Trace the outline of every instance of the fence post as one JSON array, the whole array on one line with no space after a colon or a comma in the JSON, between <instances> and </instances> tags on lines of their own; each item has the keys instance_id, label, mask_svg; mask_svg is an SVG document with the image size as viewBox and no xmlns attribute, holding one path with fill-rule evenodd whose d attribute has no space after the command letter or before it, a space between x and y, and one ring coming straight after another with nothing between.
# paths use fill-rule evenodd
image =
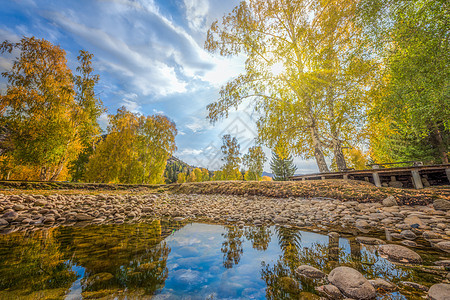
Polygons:
<instances>
[{"instance_id":1,"label":"fence post","mask_svg":"<svg viewBox=\"0 0 450 300\"><path fill-rule=\"evenodd\" d=\"M423 188L423 184L421 178L421 177L418 170L412 170L411 172L412 176L412 180L414 185L416 189L421 189Z\"/></svg>"},{"instance_id":2,"label":"fence post","mask_svg":"<svg viewBox=\"0 0 450 300\"><path fill-rule=\"evenodd\" d=\"M381 187L381 183L379 175L377 172L373 172L375 173L372 173L373 179L376 187Z\"/></svg>"}]
</instances>

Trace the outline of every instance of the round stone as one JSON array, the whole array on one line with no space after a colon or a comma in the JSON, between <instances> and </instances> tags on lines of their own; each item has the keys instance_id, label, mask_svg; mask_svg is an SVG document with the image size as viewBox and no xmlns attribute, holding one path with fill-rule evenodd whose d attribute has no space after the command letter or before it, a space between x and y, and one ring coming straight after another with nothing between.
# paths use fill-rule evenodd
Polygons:
<instances>
[{"instance_id":1,"label":"round stone","mask_svg":"<svg viewBox=\"0 0 450 300\"><path fill-rule=\"evenodd\" d=\"M328 280L340 290L345 296L356 299L371 299L376 296L376 292L374 287L370 283L361 273L354 269L347 267L338 267L333 269L328 276Z\"/></svg>"},{"instance_id":2,"label":"round stone","mask_svg":"<svg viewBox=\"0 0 450 300\"><path fill-rule=\"evenodd\" d=\"M403 246L391 244L387 244L389 245L384 245L380 246L379 251L381 255L387 256L387 259L394 262L406 263L417 264L422 262L422 259L419 254Z\"/></svg>"},{"instance_id":3,"label":"round stone","mask_svg":"<svg viewBox=\"0 0 450 300\"><path fill-rule=\"evenodd\" d=\"M436 284L430 287L429 291L428 292L428 298L432 300L449 300L450 298L450 284L442 283L438 284Z\"/></svg>"},{"instance_id":4,"label":"round stone","mask_svg":"<svg viewBox=\"0 0 450 300\"><path fill-rule=\"evenodd\" d=\"M326 274L318 269L311 266L305 265L300 265L295 271L297 275L313 279L320 279L326 276Z\"/></svg>"}]
</instances>

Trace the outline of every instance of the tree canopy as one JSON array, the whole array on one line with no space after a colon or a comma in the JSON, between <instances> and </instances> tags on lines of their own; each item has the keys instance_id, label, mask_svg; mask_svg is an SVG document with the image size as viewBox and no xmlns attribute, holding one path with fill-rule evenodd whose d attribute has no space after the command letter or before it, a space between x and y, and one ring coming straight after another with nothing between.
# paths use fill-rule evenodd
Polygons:
<instances>
[{"instance_id":1,"label":"tree canopy","mask_svg":"<svg viewBox=\"0 0 450 300\"><path fill-rule=\"evenodd\" d=\"M0 96L1 107L0 126L8 129L8 138L3 142L10 151L6 155L6 160L12 160L14 164L19 164L39 169L39 180L55 180L69 161L75 158L82 148L81 140L82 134L78 124L85 123L86 119L78 113L83 110L76 98L76 94L71 70L68 68L64 50L43 39L29 38L24 37L17 44L5 41L0 45L0 53L11 53L15 50L19 50L20 54L14 61L11 70L1 74L8 80L7 90L5 95Z\"/></svg>"},{"instance_id":2,"label":"tree canopy","mask_svg":"<svg viewBox=\"0 0 450 300\"><path fill-rule=\"evenodd\" d=\"M365 89L371 69L371 62L358 34L361 30L354 21L358 1L329 1L279 0L273 1L251 0L242 2L231 13L223 17L222 22L215 21L209 30L205 46L207 50L225 56L244 54L247 58L245 66L245 72L222 87L218 101L208 106L210 120L214 122L223 117L227 117L230 110L237 107L247 99L253 103L256 110L262 112L258 123L260 141L283 156L285 152L306 157L315 157L320 172L328 172L325 156L328 151L332 151L340 169L346 169L342 151L342 144L356 139L358 130L362 125L361 118L365 105Z\"/></svg>"},{"instance_id":3,"label":"tree canopy","mask_svg":"<svg viewBox=\"0 0 450 300\"><path fill-rule=\"evenodd\" d=\"M175 142L175 138L177 131L174 123L164 116L160 115L147 116L147 117L130 112L123 107L117 110L117 114L109 116L110 124L107 135L96 147L93 154L88 163L86 169L85 180L89 182L99 182L155 184L164 182L163 174L165 169L167 160L176 149Z\"/></svg>"}]
</instances>

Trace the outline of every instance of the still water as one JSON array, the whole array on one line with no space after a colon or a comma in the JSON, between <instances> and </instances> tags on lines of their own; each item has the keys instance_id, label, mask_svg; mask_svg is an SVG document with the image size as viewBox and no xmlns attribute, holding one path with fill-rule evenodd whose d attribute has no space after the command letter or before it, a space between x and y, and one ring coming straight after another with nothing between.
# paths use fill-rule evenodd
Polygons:
<instances>
[{"instance_id":1,"label":"still water","mask_svg":"<svg viewBox=\"0 0 450 300\"><path fill-rule=\"evenodd\" d=\"M301 280L295 276L294 269L303 263L314 266L327 273L340 264L359 269L369 280L378 277L397 283L402 280L419 282L429 285L440 280L437 276L419 271L415 268L399 267L379 257L374 247L361 245L352 238L332 239L325 235L280 227L247 227L243 228L195 223L187 224L154 221L150 223L111 225L93 225L85 227L60 227L28 233L12 233L0 236L0 299L217 299L315 299L314 282ZM418 295L405 290L384 296L379 299L413 299ZM426 260L438 259L432 256Z\"/></svg>"}]
</instances>

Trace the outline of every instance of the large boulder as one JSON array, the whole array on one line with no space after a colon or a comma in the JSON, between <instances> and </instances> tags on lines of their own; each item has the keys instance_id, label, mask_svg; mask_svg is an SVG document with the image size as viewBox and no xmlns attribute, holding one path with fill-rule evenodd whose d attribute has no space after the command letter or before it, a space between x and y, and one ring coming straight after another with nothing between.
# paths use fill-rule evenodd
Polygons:
<instances>
[{"instance_id":1,"label":"large boulder","mask_svg":"<svg viewBox=\"0 0 450 300\"><path fill-rule=\"evenodd\" d=\"M450 253L450 241L441 241L443 242L439 242L436 244L435 245L437 248L443 251Z\"/></svg>"},{"instance_id":2,"label":"large boulder","mask_svg":"<svg viewBox=\"0 0 450 300\"><path fill-rule=\"evenodd\" d=\"M388 260L395 262L415 264L418 264L422 262L422 259L419 254L403 246L392 244L387 244L389 245L384 245L380 246L379 251L382 256L386 256Z\"/></svg>"},{"instance_id":3,"label":"large boulder","mask_svg":"<svg viewBox=\"0 0 450 300\"><path fill-rule=\"evenodd\" d=\"M433 206L435 210L449 211L450 209L450 201L442 199L438 199L433 202Z\"/></svg>"},{"instance_id":4,"label":"large boulder","mask_svg":"<svg viewBox=\"0 0 450 300\"><path fill-rule=\"evenodd\" d=\"M424 226L423 222L422 221L419 217L415 216L409 216L404 219L404 223L409 226L413 227L420 226L418 227Z\"/></svg>"},{"instance_id":5,"label":"large boulder","mask_svg":"<svg viewBox=\"0 0 450 300\"><path fill-rule=\"evenodd\" d=\"M312 279L321 279L325 277L326 275L325 273L311 266L305 265L300 265L295 271L298 276L304 277Z\"/></svg>"},{"instance_id":6,"label":"large boulder","mask_svg":"<svg viewBox=\"0 0 450 300\"><path fill-rule=\"evenodd\" d=\"M393 196L390 196L386 198L382 201L383 206L388 207L397 206L398 204L396 200Z\"/></svg>"},{"instance_id":7,"label":"large boulder","mask_svg":"<svg viewBox=\"0 0 450 300\"><path fill-rule=\"evenodd\" d=\"M431 286L428 292L428 298L432 300L450 300L450 284L442 283L438 284L436 284Z\"/></svg>"},{"instance_id":8,"label":"large boulder","mask_svg":"<svg viewBox=\"0 0 450 300\"><path fill-rule=\"evenodd\" d=\"M338 267L332 270L328 276L328 280L340 290L345 296L356 299L371 299L375 298L376 294L375 288L369 282L361 273L354 269L347 267Z\"/></svg>"}]
</instances>

